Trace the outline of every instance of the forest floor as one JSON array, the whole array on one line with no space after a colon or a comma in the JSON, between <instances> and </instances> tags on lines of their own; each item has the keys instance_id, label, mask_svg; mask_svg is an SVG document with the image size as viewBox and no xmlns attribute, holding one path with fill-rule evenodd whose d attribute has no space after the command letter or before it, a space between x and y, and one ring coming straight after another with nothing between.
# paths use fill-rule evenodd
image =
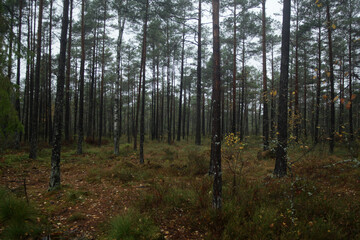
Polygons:
<instances>
[{"instance_id":1,"label":"forest floor","mask_svg":"<svg viewBox=\"0 0 360 240\"><path fill-rule=\"evenodd\" d=\"M268 156L262 157L257 153L261 150L260 139L250 138L246 144L225 146L223 150L223 209L221 214L215 214L211 207L212 178L208 176L208 170L210 155L210 143L206 142L201 146L196 146L187 141L176 142L171 145L149 140L145 145L145 164L139 165L137 152L133 151L130 144L120 144L120 156L113 155L113 146L109 141L100 148L90 144L86 144L82 155L75 154L75 144L68 144L63 147L61 158L61 188L51 192L47 191L49 182L51 150L50 146L40 146L38 160L29 160L27 149L7 151L0 159L0 184L19 198L28 199L30 203L39 213L37 220L42 227L43 236L50 235L52 239L360 239L360 163L350 153L345 144L339 143L334 154L329 156L327 145L321 143L315 148L302 144L294 144L289 147L289 160L295 162L287 177L280 179L272 177L275 160ZM0 233L6 230L6 225L0 228Z\"/></svg>"}]
</instances>

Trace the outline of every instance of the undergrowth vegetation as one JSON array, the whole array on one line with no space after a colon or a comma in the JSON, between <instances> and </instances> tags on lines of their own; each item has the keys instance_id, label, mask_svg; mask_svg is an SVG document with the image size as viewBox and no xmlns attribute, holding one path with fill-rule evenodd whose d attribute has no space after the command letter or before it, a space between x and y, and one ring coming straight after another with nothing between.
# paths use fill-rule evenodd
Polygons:
<instances>
[{"instance_id":1,"label":"undergrowth vegetation","mask_svg":"<svg viewBox=\"0 0 360 240\"><path fill-rule=\"evenodd\" d=\"M261 147L259 139L248 138L246 143L239 142L234 136L224 140L229 144L223 146L223 210L218 214L211 207L213 177L208 174L209 169L210 149L209 144L197 146L183 142L176 142L171 145L159 142L148 142L145 147L145 164L138 164L138 155L129 144L120 144L120 156L113 155L111 144L101 148L87 144L83 155L75 155L73 146L66 146L62 158L62 165L65 175L64 179L72 179L55 192L47 193L45 188L35 201L30 189L30 202L42 205L42 213L55 219L53 225L64 231L70 231L65 237L71 238L75 236L69 229L74 229L82 225L85 230L90 222L93 230L98 232L95 239L360 239L360 207L359 203L360 177L359 162L347 151L346 146L338 147L333 155L329 155L321 144L314 148L307 143L289 145L289 160L292 164L287 177L279 179L272 177L274 161L271 157L257 158ZM43 232L40 214L21 199L1 189L0 194L0 203L1 239L17 239L36 238ZM35 169L48 167L46 158L47 148L40 151L41 161L33 163L26 159L24 153L10 152L0 159L0 169L3 175L7 171L18 171L18 176L24 176L23 169ZM98 209L99 215L95 215L91 209ZM31 178L31 174L26 174L27 178Z\"/></svg>"},{"instance_id":2,"label":"undergrowth vegetation","mask_svg":"<svg viewBox=\"0 0 360 240\"><path fill-rule=\"evenodd\" d=\"M0 235L0 239L9 239L13 240L18 239L36 239L40 237L44 229L42 221L38 212L24 200L15 196L7 190L0 188L0 224L1 228Z\"/></svg>"}]
</instances>

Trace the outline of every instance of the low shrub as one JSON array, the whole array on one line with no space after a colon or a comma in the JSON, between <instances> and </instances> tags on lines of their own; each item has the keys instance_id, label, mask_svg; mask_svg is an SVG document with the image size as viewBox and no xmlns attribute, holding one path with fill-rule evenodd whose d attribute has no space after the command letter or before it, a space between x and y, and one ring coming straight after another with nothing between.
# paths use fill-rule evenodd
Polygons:
<instances>
[{"instance_id":1,"label":"low shrub","mask_svg":"<svg viewBox=\"0 0 360 240\"><path fill-rule=\"evenodd\" d=\"M0 235L0 239L15 239L13 240L22 239L37 239L43 231L42 227L40 223L40 216L34 208L27 204L24 200L17 198L5 190L0 189L0 224L3 229Z\"/></svg>"},{"instance_id":2,"label":"low shrub","mask_svg":"<svg viewBox=\"0 0 360 240\"><path fill-rule=\"evenodd\" d=\"M139 215L141 214L134 210L129 210L123 215L117 216L112 220L110 224L111 226L108 235L109 239L124 240L135 240L142 239L151 240L164 239L160 232L160 230L154 223L151 219L145 216Z\"/></svg>"}]
</instances>

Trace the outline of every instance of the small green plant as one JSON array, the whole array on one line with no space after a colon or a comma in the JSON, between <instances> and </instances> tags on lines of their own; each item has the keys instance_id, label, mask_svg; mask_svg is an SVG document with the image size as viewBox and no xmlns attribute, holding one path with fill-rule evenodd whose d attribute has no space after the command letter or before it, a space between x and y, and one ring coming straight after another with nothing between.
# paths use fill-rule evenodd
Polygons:
<instances>
[{"instance_id":1,"label":"small green plant","mask_svg":"<svg viewBox=\"0 0 360 240\"><path fill-rule=\"evenodd\" d=\"M86 219L86 216L82 213L78 212L75 212L68 218L68 222L74 222L84 220Z\"/></svg>"},{"instance_id":2,"label":"small green plant","mask_svg":"<svg viewBox=\"0 0 360 240\"><path fill-rule=\"evenodd\" d=\"M67 200L70 202L74 202L83 201L85 197L89 195L90 194L86 191L72 190L71 189L68 193L67 191Z\"/></svg>"},{"instance_id":3,"label":"small green plant","mask_svg":"<svg viewBox=\"0 0 360 240\"><path fill-rule=\"evenodd\" d=\"M136 240L140 239L152 240L163 239L159 229L149 217L143 216L135 210L128 210L125 214L116 217L110 222L111 227L108 235L109 239L124 240Z\"/></svg>"},{"instance_id":4,"label":"small green plant","mask_svg":"<svg viewBox=\"0 0 360 240\"><path fill-rule=\"evenodd\" d=\"M0 189L0 225L2 226L3 230L0 235L0 239L34 239L40 236L42 232L42 228L40 223L40 217L38 213L29 205L25 201L21 199L17 198L5 190Z\"/></svg>"},{"instance_id":5,"label":"small green plant","mask_svg":"<svg viewBox=\"0 0 360 240\"><path fill-rule=\"evenodd\" d=\"M192 148L188 150L188 158L187 165L189 170L191 174L196 175L200 175L208 173L209 169L209 156L207 156L206 152L201 150L200 148L196 147L197 148Z\"/></svg>"}]
</instances>

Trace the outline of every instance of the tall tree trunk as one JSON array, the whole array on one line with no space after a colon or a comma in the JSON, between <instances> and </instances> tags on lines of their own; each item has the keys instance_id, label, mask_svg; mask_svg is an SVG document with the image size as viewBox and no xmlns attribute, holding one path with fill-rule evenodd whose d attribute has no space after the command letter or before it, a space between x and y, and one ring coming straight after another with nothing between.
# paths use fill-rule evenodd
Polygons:
<instances>
[{"instance_id":1,"label":"tall tree trunk","mask_svg":"<svg viewBox=\"0 0 360 240\"><path fill-rule=\"evenodd\" d=\"M246 78L245 59L245 39L243 35L242 44L242 77L241 92L240 111L240 141L243 141L244 135L244 111L245 93L245 86Z\"/></svg>"},{"instance_id":2,"label":"tall tree trunk","mask_svg":"<svg viewBox=\"0 0 360 240\"><path fill-rule=\"evenodd\" d=\"M80 75L80 84L79 88L80 92L79 107L79 118L78 129L79 133L77 149L77 154L82 154L83 152L83 147L84 131L83 127L84 119L83 121L84 109L84 82L85 60L85 18L84 20L85 14L85 0L82 0L81 15L81 54Z\"/></svg>"},{"instance_id":3,"label":"tall tree trunk","mask_svg":"<svg viewBox=\"0 0 360 240\"><path fill-rule=\"evenodd\" d=\"M349 99L350 97L349 104L349 128L350 140L351 142L354 141L353 119L353 107L352 100L353 102L352 95L353 97L352 86L352 40L352 2L353 1L349 0L349 21L350 21L349 25L349 29L348 33L349 37L348 43L349 59L349 66L348 64L349 72Z\"/></svg>"},{"instance_id":4,"label":"tall tree trunk","mask_svg":"<svg viewBox=\"0 0 360 240\"><path fill-rule=\"evenodd\" d=\"M294 119L293 117L294 123L294 129L295 141L297 142L299 138L299 124L300 120L299 101L299 61L298 57L299 41L299 35L298 31L299 27L299 0L296 0L296 23L295 42L295 104Z\"/></svg>"},{"instance_id":5,"label":"tall tree trunk","mask_svg":"<svg viewBox=\"0 0 360 240\"><path fill-rule=\"evenodd\" d=\"M182 44L181 58L181 62L180 85L179 107L178 112L179 110L178 119L177 137L177 141L180 141L181 136L182 110L182 94L183 90L184 72L184 64L185 46L185 24L183 24Z\"/></svg>"},{"instance_id":6,"label":"tall tree trunk","mask_svg":"<svg viewBox=\"0 0 360 240\"><path fill-rule=\"evenodd\" d=\"M303 131L305 139L307 138L307 51L308 50L304 49L304 90L303 101L304 109L302 118L303 120Z\"/></svg>"},{"instance_id":7,"label":"tall tree trunk","mask_svg":"<svg viewBox=\"0 0 360 240\"><path fill-rule=\"evenodd\" d=\"M272 94L271 95L271 107L270 120L271 126L270 131L270 135L271 139L273 139L275 138L276 128L275 111L276 112L275 102L276 96L275 84L274 69L274 55L273 46L274 44L272 42L271 57L271 65L272 73L271 86L271 90Z\"/></svg>"},{"instance_id":8,"label":"tall tree trunk","mask_svg":"<svg viewBox=\"0 0 360 240\"><path fill-rule=\"evenodd\" d=\"M125 19L121 14L120 6L119 5L118 14L118 20L119 34L117 42L117 58L116 56L117 65L116 69L117 75L117 80L115 84L115 103L114 108L115 106L114 115L114 153L115 155L119 155L119 141L121 133L121 104L122 99L121 101L122 88L121 90L122 73L120 68L121 64L121 54L122 40L125 23Z\"/></svg>"},{"instance_id":9,"label":"tall tree trunk","mask_svg":"<svg viewBox=\"0 0 360 240\"><path fill-rule=\"evenodd\" d=\"M144 145L145 125L144 121L145 115L145 100L146 88L145 90L146 84L145 85L146 76L145 78L146 72L146 59L147 39L147 34L148 16L149 0L147 0L146 3L146 8L144 25L143 36L142 56L143 62L143 70L142 68L143 73L143 77L142 98L141 110L140 129L140 164L144 164Z\"/></svg>"},{"instance_id":10,"label":"tall tree trunk","mask_svg":"<svg viewBox=\"0 0 360 240\"><path fill-rule=\"evenodd\" d=\"M211 161L213 165L214 174L213 195L213 208L217 209L221 209L222 205L222 181L221 158L221 128L220 124L221 116L221 111L220 107L221 101L221 90L220 67L220 44L219 21L219 0L212 0L213 14L213 55L214 59L213 72L213 91L212 100L213 104L212 127L211 155Z\"/></svg>"},{"instance_id":11,"label":"tall tree trunk","mask_svg":"<svg viewBox=\"0 0 360 240\"><path fill-rule=\"evenodd\" d=\"M78 67L77 63L78 64L77 58L75 58L75 78L74 85L75 83L74 90L74 123L74 131L73 129L74 135L74 141L76 140L75 136L77 136L77 125L78 107L78 76L77 71Z\"/></svg>"},{"instance_id":12,"label":"tall tree trunk","mask_svg":"<svg viewBox=\"0 0 360 240\"><path fill-rule=\"evenodd\" d=\"M69 33L68 42L67 57L66 78L66 86L65 107L65 130L64 128L65 136L65 140L68 141L70 140L70 82L71 62L71 53L72 33L72 24L73 4L73 0L70 0L70 12Z\"/></svg>"},{"instance_id":13,"label":"tall tree trunk","mask_svg":"<svg viewBox=\"0 0 360 240\"><path fill-rule=\"evenodd\" d=\"M288 99L289 58L290 32L290 23L291 5L290 0L284 0L283 5L283 18L282 35L281 58L280 88L279 93L279 100L278 131L279 133L278 138L278 142L276 152L276 161L275 165L274 174L279 177L285 176L287 172L287 127L288 107L287 103Z\"/></svg>"},{"instance_id":14,"label":"tall tree trunk","mask_svg":"<svg viewBox=\"0 0 360 240\"><path fill-rule=\"evenodd\" d=\"M321 27L321 13L319 9L318 29L318 61L317 78L316 95L316 99L315 118L314 140L315 144L317 144L319 140L319 131L320 127L319 122L320 108L320 104L321 84L321 61L322 63L321 56L321 34L322 36Z\"/></svg>"},{"instance_id":15,"label":"tall tree trunk","mask_svg":"<svg viewBox=\"0 0 360 240\"><path fill-rule=\"evenodd\" d=\"M16 83L17 87L16 92L16 101L15 105L19 121L21 121L21 117L20 110L21 112L20 105L20 71L21 65L20 67L21 57L21 53L20 55L21 49L21 39L22 19L22 9L23 1L21 0L19 0L19 17L18 30L17 49L18 53L17 64L17 70ZM17 132L16 135L15 147L18 149L20 146L20 137L21 133Z\"/></svg>"},{"instance_id":16,"label":"tall tree trunk","mask_svg":"<svg viewBox=\"0 0 360 240\"><path fill-rule=\"evenodd\" d=\"M60 53L58 73L57 89L55 106L54 127L54 137L52 153L51 160L51 173L49 186L49 190L53 190L60 186L60 166L61 144L62 133L63 111L64 89L65 75L66 53L67 36L67 32L69 21L68 17L69 7L69 0L64 0L62 24L60 44Z\"/></svg>"},{"instance_id":17,"label":"tall tree trunk","mask_svg":"<svg viewBox=\"0 0 360 240\"><path fill-rule=\"evenodd\" d=\"M202 72L201 74L202 66L201 67L202 60L201 49L202 47L201 40L202 22L201 24L202 10L202 4L201 0L199 0L198 19L198 45L197 66L197 93L196 98L197 102L196 107L196 127L195 144L197 145L201 145L201 82L202 82L201 78Z\"/></svg>"},{"instance_id":18,"label":"tall tree trunk","mask_svg":"<svg viewBox=\"0 0 360 240\"><path fill-rule=\"evenodd\" d=\"M48 142L51 143L52 143L53 136L52 111L51 89L52 75L52 27L53 7L53 0L50 0L50 4L49 27L49 53L48 66L49 70L48 81L48 107L47 111L48 115L48 137L49 135Z\"/></svg>"},{"instance_id":19,"label":"tall tree trunk","mask_svg":"<svg viewBox=\"0 0 360 240\"><path fill-rule=\"evenodd\" d=\"M237 69L236 64L237 44L237 40L236 36L237 28L236 19L236 15L237 5L236 0L234 0L233 5L234 3L233 22L234 20L233 25L234 25L233 30L233 79L232 86L233 90L232 109L232 127L231 132L235 134L236 132L236 79Z\"/></svg>"},{"instance_id":20,"label":"tall tree trunk","mask_svg":"<svg viewBox=\"0 0 360 240\"><path fill-rule=\"evenodd\" d=\"M106 22L107 16L106 18L107 12L107 0L105 0L104 3L104 11L103 32L103 36L102 55L102 68L101 79L100 98L100 108L99 119L100 117L99 124L99 139L98 144L100 147L102 142L103 126L103 121L104 101L104 95L105 67L105 47L106 27Z\"/></svg>"},{"instance_id":21,"label":"tall tree trunk","mask_svg":"<svg viewBox=\"0 0 360 240\"><path fill-rule=\"evenodd\" d=\"M38 133L38 112L39 100L40 80L40 76L41 58L41 54L42 32L42 28L43 6L43 0L39 0L39 14L38 21L37 44L37 54L36 58L35 81L35 91L33 103L34 107L33 108L33 112L31 122L31 142L29 158L34 159L38 158L37 157Z\"/></svg>"},{"instance_id":22,"label":"tall tree trunk","mask_svg":"<svg viewBox=\"0 0 360 240\"><path fill-rule=\"evenodd\" d=\"M327 22L328 32L328 37L329 57L330 78L330 106L331 110L330 123L330 140L329 145L330 143L330 153L333 153L335 144L335 138L334 140L335 132L335 107L334 100L335 96L334 87L334 73L333 60L332 39L332 27L330 13L330 4L328 0L326 7Z\"/></svg>"},{"instance_id":23,"label":"tall tree trunk","mask_svg":"<svg viewBox=\"0 0 360 240\"><path fill-rule=\"evenodd\" d=\"M263 94L262 92L263 98L263 145L263 149L266 150L269 148L269 125L268 104L268 98L267 83L267 79L266 58L266 15L265 10L266 0L262 0L262 42L263 62Z\"/></svg>"}]
</instances>

